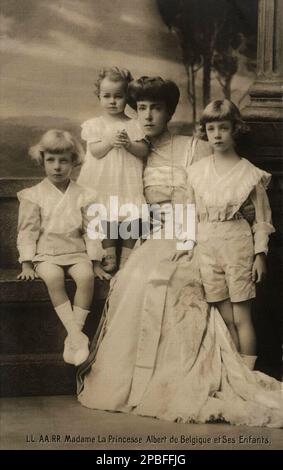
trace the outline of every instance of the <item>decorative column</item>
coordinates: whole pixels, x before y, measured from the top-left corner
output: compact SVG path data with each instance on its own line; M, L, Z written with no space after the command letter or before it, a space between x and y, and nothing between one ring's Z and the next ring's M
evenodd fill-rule
M244 118L250 125L252 132L252 141L249 143L259 149L259 153L267 157L268 153L270 154L267 161L266 158L260 159L264 165L277 172L280 166L282 170L282 144L283 138L282 134L283 118L283 0L259 0L258 34L257 65L257 76L255 81L249 91L251 102L243 111ZM275 158L278 157L280 161Z
M283 278L283 212L282 208L283 204L283 0L259 0L257 67L257 75L254 83L249 90L250 98L250 104L241 111L251 130L250 135L243 151L256 165L272 173L272 182L268 192L271 204L273 216L273 223L277 231L271 238L268 260L268 277L264 288L259 287L255 309L255 323L257 327L259 356L258 368L268 373L279 377L280 373L282 353L282 320L283 298L282 292Z

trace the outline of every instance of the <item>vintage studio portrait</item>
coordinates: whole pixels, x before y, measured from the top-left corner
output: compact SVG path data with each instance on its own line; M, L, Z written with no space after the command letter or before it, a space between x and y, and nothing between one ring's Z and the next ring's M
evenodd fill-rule
M0 416L1 450L189 450L193 449L234 450L283 449L282 339L283 119L283 33L282 28L283 0L0 0L1 43L0 95L1 99L0 206Z

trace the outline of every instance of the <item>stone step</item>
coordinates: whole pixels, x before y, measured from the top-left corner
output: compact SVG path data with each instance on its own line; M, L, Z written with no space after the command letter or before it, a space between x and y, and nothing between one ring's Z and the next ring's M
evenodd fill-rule
M46 354L31 355L29 354L1 355L1 360L0 371L1 375L0 388L0 396L22 396L45 395L51 395L74 394L76 387L75 374L76 376L76 369L73 365L68 365L63 362L61 354L50 353Z
M75 393L75 368L65 363L62 357L66 332L49 301L43 302L19 302L0 303L0 322L0 396L46 395L69 394ZM102 300L94 300L91 311L87 319L84 330L87 335L91 339L96 331L104 304Z
M71 394L75 393L75 367L64 363L62 355L66 333L51 304L46 287L42 280L28 281L16 280L20 269L5 269L1 268L0 274L0 396L50 395ZM94 298L90 314L87 319L84 331L91 340L97 327L109 288L109 282L96 280ZM74 282L70 279L66 279L66 288L71 299L73 298L75 290Z
M32 186L39 182L41 178L0 178L0 346L0 396L49 395L72 394L75 390L75 367L64 363L62 356L66 331L55 313L50 301L47 289L42 280L26 281L17 280L17 276L20 272L16 244L17 230L18 204L16 193L24 188ZM97 327L103 307L109 288L109 283L95 280L94 293L94 299L91 313L87 319L84 331L92 338ZM72 301L75 291L75 283L70 279L66 279L66 289Z
M13 269L0 268L0 302L28 302L49 301L49 297L47 289L42 280L38 279L31 281L26 281L18 280L16 276L20 273L20 269L12 268ZM94 295L97 300L102 300L106 298L109 288L109 282L95 279ZM70 296L73 296L75 291L75 286L73 281L68 277L66 280L66 285L67 291Z

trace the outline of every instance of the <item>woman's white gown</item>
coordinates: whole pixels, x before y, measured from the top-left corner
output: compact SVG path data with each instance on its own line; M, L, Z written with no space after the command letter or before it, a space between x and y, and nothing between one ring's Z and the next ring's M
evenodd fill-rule
M250 371L235 348L225 324L217 310L210 308L204 299L197 260L197 245L191 262L185 256L176 261L172 260L176 250L176 240L162 239L149 239L134 250L124 267L114 278L104 312L100 334L94 338L90 358L78 371L78 399L84 406L95 409L125 412L172 421L205 423L210 421L221 420L235 424L245 424L253 426L283 426L283 401L281 383L260 372ZM186 187L185 175L188 164L187 139L181 136L170 137L167 132L151 152L144 178L147 199L158 194L165 199L171 195L173 201L181 200Z
M176 262L171 260L175 250L175 242L171 240L148 240L132 254L126 265L117 276L107 303L106 316L100 336L88 363L82 366L79 372L79 400L84 406L97 409L126 412L173 421L202 423L210 421L222 420L235 424L279 427L283 425L283 402L280 382L260 372L249 370L234 347L228 331L217 310L209 308L204 299L197 264L197 255L190 263L185 257Z

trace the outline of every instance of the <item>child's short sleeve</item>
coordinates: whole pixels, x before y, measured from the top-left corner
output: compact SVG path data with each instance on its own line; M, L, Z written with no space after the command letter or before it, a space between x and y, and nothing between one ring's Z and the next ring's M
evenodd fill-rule
M81 134L81 138L89 143L92 143L101 141L102 139L103 132L101 119L99 118L94 118L84 122L81 126L82 129Z

